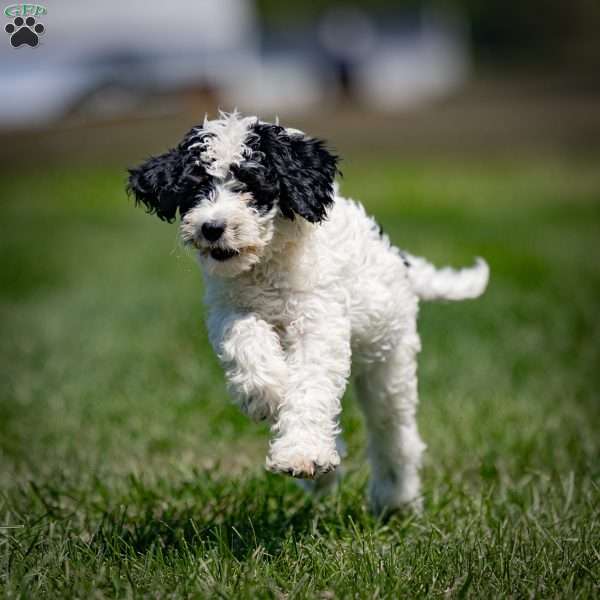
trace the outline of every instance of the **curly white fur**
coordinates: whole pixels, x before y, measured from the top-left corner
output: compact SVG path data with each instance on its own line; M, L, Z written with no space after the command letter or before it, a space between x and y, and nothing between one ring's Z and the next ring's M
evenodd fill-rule
M274 436L267 461L267 468L301 477L317 477L337 467L340 461L336 447L340 403L352 366L369 431L369 452L372 465L371 501L376 510L420 504L419 468L424 447L416 428L417 391L416 356L420 348L416 325L419 297L456 299L471 297L484 289L484 264L457 272L442 270L421 274L421 263L411 256L408 268L400 255L359 205L338 195L327 221L320 225L288 221L276 216L272 239L259 263L234 278L206 277L210 338L224 366L230 388L250 417L271 419ZM418 270L411 276L413 259Z
M477 258L475 266L471 268L457 270L447 267L438 270L430 263L423 258L404 254L411 267L408 271L408 275L414 290L422 300L460 300L479 297L486 288L489 277L489 267L483 259Z
M238 164L248 156L250 151L245 142L248 135L248 127L256 121L256 117L241 117L238 112L228 113L220 112L220 119L209 120L206 115L202 127L197 130L202 139L189 145L189 149L197 148L200 160L207 164L206 170L210 174L220 178L224 178L232 164Z
M416 424L417 390L417 356L421 345L416 328L419 298L458 300L477 297L485 290L490 270L481 258L472 269L437 269L423 259L405 254L393 246L360 204L339 195L336 187L334 203L323 223L312 224L302 218L286 219L276 207L262 214L229 179L220 179L211 195L183 216L181 227L182 237L198 247L198 257L205 274L209 337L224 367L230 390L248 416L270 420L273 434L266 465L272 471L329 482L335 480L328 474L340 464L338 449L340 403L352 371L355 376L360 403L366 418L369 434L369 454L372 470L370 489L372 505L378 511L408 505L421 506L419 469L424 448ZM230 166L246 157L248 129L257 119L224 114L220 120L205 122L201 139L189 147L198 149L214 175L224 178ZM223 223L223 236L209 243L201 234L202 224ZM231 252L226 261L214 254L215 249Z

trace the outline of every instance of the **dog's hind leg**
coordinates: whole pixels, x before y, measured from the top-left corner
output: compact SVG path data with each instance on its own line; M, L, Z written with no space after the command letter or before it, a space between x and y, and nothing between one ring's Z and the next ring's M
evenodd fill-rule
M368 433L368 449L371 468L370 495L372 509L379 514L407 507L419 511L422 507L419 471L424 445L419 435L416 421L417 393L416 356L420 346L418 337L415 333L388 354L386 360L365 367L356 379L359 401L366 418Z

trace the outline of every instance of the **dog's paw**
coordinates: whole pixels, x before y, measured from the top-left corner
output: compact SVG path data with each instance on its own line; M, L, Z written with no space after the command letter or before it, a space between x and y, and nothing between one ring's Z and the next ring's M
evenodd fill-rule
M339 467L315 479L296 479L296 483L307 493L318 498L335 492L339 487L341 479L341 473L342 469Z
M413 470L401 472L393 477L389 477L372 480L370 486L370 507L372 512L381 517L385 517L397 513L406 513L421 514L423 510L423 499L421 494L418 473Z
M334 447L320 452L318 447L303 448L299 447L288 447L278 448L277 440L271 447L271 450L266 460L266 469L274 473L286 474L296 478L307 479L317 479L326 474L334 470L340 463L340 457Z

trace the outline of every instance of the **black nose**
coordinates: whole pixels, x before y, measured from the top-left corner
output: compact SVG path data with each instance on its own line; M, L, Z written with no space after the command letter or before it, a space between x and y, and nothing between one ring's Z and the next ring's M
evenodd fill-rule
M215 223L204 223L201 228L202 233L207 240L213 242L219 239L223 233L225 229L223 225Z

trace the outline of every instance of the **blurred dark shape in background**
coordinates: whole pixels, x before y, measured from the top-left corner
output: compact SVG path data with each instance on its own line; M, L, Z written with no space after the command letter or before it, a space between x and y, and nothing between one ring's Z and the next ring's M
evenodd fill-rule
M5 38L0 57L0 114L1 156L4 165L38 153L48 160L124 160L175 141L185 129L219 108L257 114L266 119L281 118L336 140L339 148L370 145L375 149L399 151L466 151L486 147L496 151L518 147L597 147L600 137L600 4L591 0L546 0L542 5L527 2L463 0L389 2L382 0L335 2L286 3L273 0L198 0L181 5L139 0L122 3L111 0L75 7L67 0L53 0L43 18L46 30L38 47L12 47Z
M259 11L265 21L275 27L282 27L291 22L303 24L313 22L332 6L342 6L346 10L363 10L374 16L382 17L393 24L393 14L417 14L423 11L443 11L459 16L468 26L471 49L477 62L514 64L519 63L539 64L557 62L564 64L576 61L593 62L598 66L600 41L598 35L600 24L600 5L593 0L576 0L570 3L559 0L546 0L542 3L528 2L518 2L514 0L404 0L400 3L387 0L346 0L342 2L332 2L328 0L318 0L308 3L283 3L276 0L257 0Z

